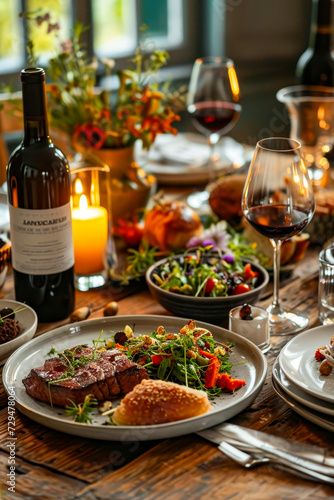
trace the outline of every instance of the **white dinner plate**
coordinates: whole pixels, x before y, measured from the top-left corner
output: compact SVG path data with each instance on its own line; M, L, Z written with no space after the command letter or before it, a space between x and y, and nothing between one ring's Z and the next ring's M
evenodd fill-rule
M206 140L202 135L191 133L180 133L175 137L167 134L158 136L146 159L144 169L155 176L160 183L171 185L187 185L204 184L210 181L210 171L207 165L209 154L209 148ZM253 148L246 148L235 140L229 137L223 137L216 146L215 150L219 159L215 164L216 175L227 174L248 166L250 160L253 155ZM136 152L140 163L140 152L137 148Z
M272 379L274 391L282 398L282 400L289 406L297 413L303 417L307 420L329 431L334 432L334 417L324 415L303 405L282 390L275 380L276 379Z
M232 377L246 380L246 385L231 394L223 394L211 402L213 407L207 414L184 420L165 424L148 426L105 426L106 418L95 412L92 424L76 423L64 413L64 409L54 407L30 397L25 391L22 381L30 372L31 368L43 365L52 346L60 351L84 343L92 344L92 340L97 339L102 329L104 337L108 337L130 324L136 334L149 334L162 324L169 332L178 331L187 323L187 319L165 316L139 316L122 316L89 320L78 323L66 325L37 337L19 349L8 359L3 372L3 383L7 392L14 388L16 397L16 407L23 413L37 422L58 431L89 438L120 441L164 439L196 432L227 420L239 413L249 406L262 388L267 373L267 362L260 350L248 340L228 330L201 322L196 322L197 325L207 328L212 332L217 341L235 343L230 359L232 363L246 362L232 368Z
M297 401L310 408L318 412L324 413L328 415L334 416L334 404L327 401L321 400L315 397L301 389L286 377L279 364L279 359L276 360L273 366L272 374L274 379L281 388L291 397Z
M287 343L282 350L279 356L279 362L282 369L287 378L300 388L310 394L316 397L334 404L334 371L328 376L321 375L319 369L319 363L315 358L315 353L318 348L328 345L333 334L333 325L324 325L306 331L306 332L299 334Z

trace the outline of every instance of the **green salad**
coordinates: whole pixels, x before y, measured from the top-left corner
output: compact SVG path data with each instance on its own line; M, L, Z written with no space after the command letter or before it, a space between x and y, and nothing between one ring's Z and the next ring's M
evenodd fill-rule
M205 391L209 397L214 397L224 392L231 392L245 385L245 381L231 378L231 369L234 365L229 361L233 346L231 343L226 345L216 342L209 330L197 327L195 321L191 320L177 333L168 333L163 326L159 326L152 334L134 337L131 327L126 326L123 332L117 332L113 339L104 339L104 345L105 349L116 348L123 352L130 359L145 368L152 379L159 379L176 383Z
M182 256L172 257L163 264L158 267L152 275L153 280L162 289L181 294L198 297L221 297L246 293L256 287L258 280L258 273L253 270L251 263L244 263L241 258L237 258L230 253L212 252L207 253L205 248L199 248L195 254L185 254Z

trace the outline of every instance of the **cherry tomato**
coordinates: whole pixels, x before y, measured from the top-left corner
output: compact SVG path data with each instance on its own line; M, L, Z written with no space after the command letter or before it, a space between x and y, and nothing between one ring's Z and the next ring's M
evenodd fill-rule
M219 281L218 279L212 278L208 278L208 279L206 283L205 290L205 294L210 294L212 292L216 285Z
M237 295L245 293L250 291L251 289L250 285L249 285L245 283L239 283L233 290L232 295Z

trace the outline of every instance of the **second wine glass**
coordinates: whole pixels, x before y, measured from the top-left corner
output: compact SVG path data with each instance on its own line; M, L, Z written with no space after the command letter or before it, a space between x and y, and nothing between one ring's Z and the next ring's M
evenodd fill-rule
M268 138L258 142L248 173L243 193L242 208L246 219L259 233L269 238L274 250L274 281L273 304L268 308L270 333L274 335L284 335L294 333L303 329L308 325L308 319L302 314L284 310L279 301L279 287L280 253L281 243L301 231L312 218L314 210L314 196L306 165L303 159L300 143L296 140L284 138Z
M187 109L192 119L195 128L201 133L206 136L210 147L210 153L207 164L209 181L215 180L215 166L220 158L215 153L214 149L221 136L233 128L239 117L241 112L241 106L239 102L239 84L232 59L217 57L206 57L197 59L194 64L191 75L187 100ZM188 198L188 204L194 208L199 208L209 199L209 192L206 190L202 192L195 193Z

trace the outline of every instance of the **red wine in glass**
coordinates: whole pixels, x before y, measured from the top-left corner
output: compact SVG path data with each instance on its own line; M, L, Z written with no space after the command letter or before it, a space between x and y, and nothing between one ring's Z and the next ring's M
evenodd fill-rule
M228 58L211 56L202 58L197 58L194 64L190 79L187 100L187 109L195 128L206 137L210 150L206 164L209 183L215 180L220 163L219 155L215 154L215 147L219 140L221 135L232 129L238 120L241 110L239 85L233 61ZM206 188L204 191L194 192L187 199L189 205L193 208L199 209L206 205L210 194Z
M195 103L188 106L188 111L195 127L199 132L205 135L221 132L227 129L231 129L237 121L241 112L241 105L231 102L209 101Z
M294 235L299 233L306 226L309 221L309 211L298 208L291 207L287 205L259 205L251 207L245 212L245 216L248 221L254 228L259 233L271 239L283 241L290 238Z
M273 274L274 280L272 304L268 308L270 333L276 335L286 335L300 331L308 325L308 318L303 313L296 310L285 310L280 303L279 299L280 263L280 251L282 242L299 233L310 221L314 212L314 196L311 183L303 156L300 143L293 139L281 137L272 137L258 141L251 164L248 171L242 198L242 207L245 218L256 231L268 238L273 248Z

